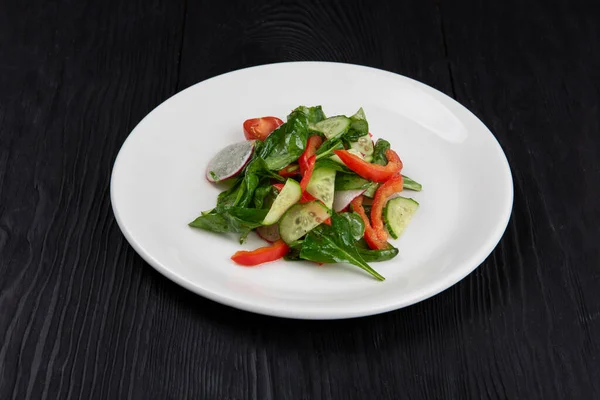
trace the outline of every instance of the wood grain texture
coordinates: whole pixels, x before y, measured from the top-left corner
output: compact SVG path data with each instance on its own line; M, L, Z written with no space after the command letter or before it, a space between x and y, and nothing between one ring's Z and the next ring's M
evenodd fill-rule
M600 399L600 252L596 244L600 241L600 87L600 14L586 2L508 0L503 2L438 0L417 2L317 1L280 0L216 2L187 0L100 0L43 2L36 0L26 3L0 1L0 382L0 399L467 399ZM503 240L486 262L463 281L435 297L411 307L377 316L345 321L293 321L254 315L222 306L185 291L159 275L136 255L119 232L110 208L109 183L113 160L128 133L150 110L176 92L211 76L248 66L294 60L331 60L374 66L416 78L456 98L489 125L508 155L515 181L515 211Z

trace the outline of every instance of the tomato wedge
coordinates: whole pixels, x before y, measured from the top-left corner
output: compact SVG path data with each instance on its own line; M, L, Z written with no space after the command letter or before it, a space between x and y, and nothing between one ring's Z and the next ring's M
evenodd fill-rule
M381 240L378 236L376 232L372 227L368 217L362 205L364 196L362 195L357 197L350 203L353 210L359 214L362 219L365 226L365 232L364 237L368 245L371 249L378 250L382 250L388 248L388 244L386 240Z
M258 140L263 141L278 127L283 124L282 120L276 117L270 116L265 117L249 119L243 122L243 127L244 135L247 140Z
M351 153L346 150L334 150L334 152L342 161L347 167L363 178L376 182L384 182L400 172L403 166L402 162L396 152L390 149L386 150L386 156L388 160L388 164L384 166L370 163Z
M375 194L371 211L371 216L372 226L380 240L387 241L388 237L387 229L385 229L382 215L383 209L388 199L392 194L400 192L403 190L403 179L402 175L397 175L384 183L378 188Z
M318 135L314 135L309 137L306 147L304 151L298 160L299 165L301 174L304 175L304 173L307 169L309 160L311 156L315 155L318 148L323 143L323 139Z
M252 251L238 251L230 258L235 262L241 265L248 266L253 266L272 261L282 258L289 251L289 247L283 240L279 239L270 246L261 247Z

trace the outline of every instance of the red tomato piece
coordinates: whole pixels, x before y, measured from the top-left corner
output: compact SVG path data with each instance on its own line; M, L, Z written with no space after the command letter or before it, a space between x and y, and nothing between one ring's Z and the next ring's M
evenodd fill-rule
M243 127L244 135L247 140L258 140L263 141L278 127L283 124L282 120L276 117L270 116L265 117L249 119L243 122Z

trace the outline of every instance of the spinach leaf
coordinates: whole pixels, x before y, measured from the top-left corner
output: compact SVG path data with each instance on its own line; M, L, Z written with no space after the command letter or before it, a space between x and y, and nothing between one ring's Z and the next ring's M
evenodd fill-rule
M268 136L258 150L258 156L264 160L269 170L278 170L286 166L300 157L305 148L308 137L308 116L301 111L295 110L288 117L287 121Z
M398 253L398 249L394 247L388 243L388 248L381 250L373 250L368 247L368 245L364 239L359 240L355 243L358 251L366 262L376 262L389 260L395 257Z
M323 111L321 105L312 107L301 106L297 107L294 111L299 111L305 114L308 118L309 124L315 124L327 118L326 117Z
M378 250L362 249L358 249L359 254L361 255L366 262L375 262L386 261L392 259L397 256L398 252L397 248L392 247L388 249Z
M384 153L390 148L390 143L383 139L378 139L374 147L372 163L382 165L387 165L388 161Z
M247 235L249 231L262 225L262 222L269 211L265 209L243 208L237 207L217 207L207 213L203 213L193 221L189 223L189 226L214 232L221 233L231 232L232 233L240 233L243 235Z
M407 189L417 191L421 191L423 186L419 183L408 177L403 175L403 189Z
M367 135L369 131L369 126L364 111L361 107L355 114L350 117L351 123L350 127L348 131L344 136L345 141L349 142L353 142L357 141L361 137Z
M255 192L253 201L254 203L254 207L258 209L265 208L269 208L268 201L267 201L273 192L273 186L269 183L266 184L257 188Z
M253 199L255 190L256 190L260 183L260 177L256 174L248 173L243 177L242 187L243 193L239 201L235 206L242 207L248 207Z
M347 174L352 174L353 172L345 166L340 164L339 163L327 158L322 159L318 160L317 161L315 165L315 169L324 167L332 169L336 171L341 172Z
M349 173L345 174L337 174L335 182L335 190L348 190L365 189L369 187L372 182L361 177L354 173Z
M332 155L334 150L340 150L344 148L341 138L333 138L328 140L327 140L317 149L316 156L317 159L327 158Z
M217 200L217 206L226 207L235 206L240 200L243 194L242 185L242 178L238 177L232 186L228 189L223 191L218 195Z
M350 233L354 239L354 243L358 241L364 236L365 226L363 221L361 217L357 213L353 212L344 212L337 215L347 220L350 231Z
M343 138L349 141L353 142L357 141L361 137L367 135L369 131L368 122L365 120L358 120L351 122L348 132L343 135Z
M357 266L369 273L380 281L386 279L378 273L365 262L355 245L356 241L348 218L343 217L334 212L331 217L332 225L321 225L308 233L302 244L302 248L300 251L300 258L313 261L325 263L346 262Z
M270 179L276 179L282 181L286 180L279 175L268 169L265 161L260 156L255 156L248 164L244 170L241 188L242 193L239 195L238 200L234 205L241 207L246 207L252 204L256 190L259 186L263 186L270 182Z

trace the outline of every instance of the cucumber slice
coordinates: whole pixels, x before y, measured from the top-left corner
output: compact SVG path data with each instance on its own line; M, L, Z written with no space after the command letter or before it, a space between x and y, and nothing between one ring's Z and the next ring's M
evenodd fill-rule
M351 149L356 150L362 154L365 161L371 162L374 149L373 141L369 135L359 137L357 141L350 143Z
M344 116L335 116L326 119L315 124L312 128L313 129L325 135L327 139L330 139L341 135L347 132L350 126L351 121L348 117Z
M298 182L292 179L288 179L281 191L275 199L263 221L263 225L271 225L277 222L286 211L296 203L299 201L302 195L302 190Z
M386 227L393 238L398 239L404 231L420 204L411 198L396 197L395 198L388 200L383 212L384 220Z
M348 152L357 156L362 159L364 159L363 155L358 150L350 148L350 149L347 150ZM334 155L330 157L330 159L340 164L345 166L345 164L343 162L338 156L334 154Z
M289 209L282 217L279 222L279 229L280 235L283 241L288 244L292 243L302 237L311 230L319 225L329 217L329 210L319 201L314 201L301 204L296 204Z
M331 209L333 205L334 197L335 183L336 171L330 168L322 167L314 170L310 180L306 188L307 192L314 196L317 199L321 200L327 207Z

